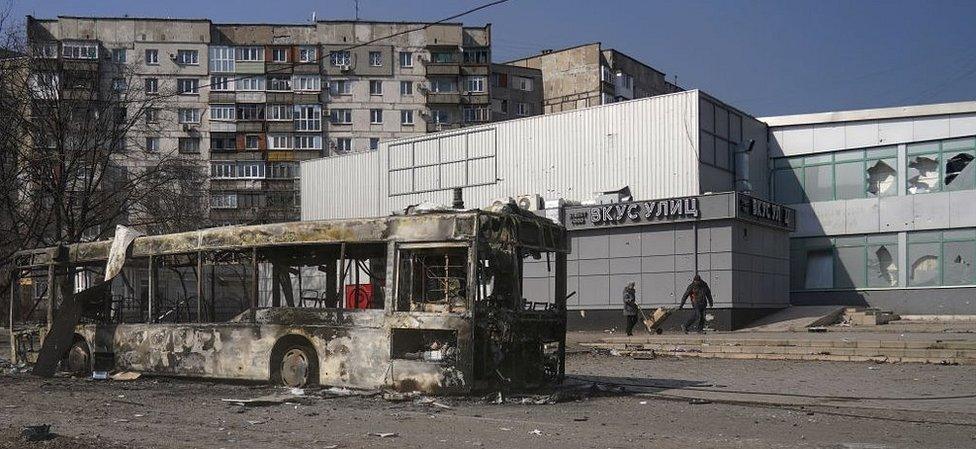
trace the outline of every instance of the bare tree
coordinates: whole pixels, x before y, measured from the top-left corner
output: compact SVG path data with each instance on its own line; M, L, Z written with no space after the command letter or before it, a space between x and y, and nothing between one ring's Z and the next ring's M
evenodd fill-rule
M175 90L145 89L145 80L134 71L139 61L119 57L94 44L71 47L61 45L42 30L29 28L0 15L0 34L5 46L0 63L0 257L0 267L9 265L13 251L44 246L60 246L112 236L116 224L127 224L150 233L182 231L206 226L206 163L199 157L199 148L161 147L159 137L167 132L158 124L173 119ZM64 275L57 290L63 307L69 304L73 290L72 276ZM4 285L11 278L3 275Z

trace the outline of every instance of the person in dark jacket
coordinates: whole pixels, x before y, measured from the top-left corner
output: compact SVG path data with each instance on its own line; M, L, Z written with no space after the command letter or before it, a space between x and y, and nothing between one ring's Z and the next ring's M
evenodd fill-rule
M697 321L697 332L704 333L705 317L705 309L713 306L713 301L709 285L696 274L683 295L680 304L679 309L684 307L686 300L690 298L692 307L695 312L689 320L682 326L682 330L687 334L690 327Z
M623 291L624 310L624 314L626 317L626 333L629 337L633 335L633 329L638 319L638 307L636 301L636 291L634 282L629 282L625 287Z

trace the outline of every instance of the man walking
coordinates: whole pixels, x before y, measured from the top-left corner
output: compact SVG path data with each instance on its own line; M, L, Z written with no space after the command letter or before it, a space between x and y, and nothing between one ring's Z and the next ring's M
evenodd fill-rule
M695 312L689 320L682 326L682 330L687 333L692 324L697 321L697 333L704 333L705 317L705 308L713 306L713 301L710 289L707 283L702 280L700 276L696 274L682 297L679 309L683 308L687 299L690 298L692 307Z
M634 282L629 282L625 287L623 292L624 310L624 314L626 317L626 333L628 336L632 336L634 327L637 322L638 308L636 301L636 291Z

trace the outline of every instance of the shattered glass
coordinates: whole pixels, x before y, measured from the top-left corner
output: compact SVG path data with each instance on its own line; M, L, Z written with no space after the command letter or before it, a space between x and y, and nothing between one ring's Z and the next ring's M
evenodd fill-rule
M943 245L944 263L944 285L968 285L973 283L976 276L976 267L974 267L974 256L976 256L976 242L971 241L951 242L946 241Z
M949 190L957 190L972 189L974 185L974 170L976 170L976 165L971 164L975 156L969 153L960 153L948 159L945 163L945 184Z
M898 285L898 268L895 262L897 255L897 248L892 246L890 250L888 245L882 245L874 247L868 246L868 287L894 287Z
M895 160L878 160L873 165L868 161L869 166L866 171L867 179L867 186L866 190L870 197L888 196L895 195L896 191L897 170L893 166Z
M912 157L908 163L908 175L907 182L909 194L913 194L926 193L938 190L939 182L939 166L938 155L921 155Z

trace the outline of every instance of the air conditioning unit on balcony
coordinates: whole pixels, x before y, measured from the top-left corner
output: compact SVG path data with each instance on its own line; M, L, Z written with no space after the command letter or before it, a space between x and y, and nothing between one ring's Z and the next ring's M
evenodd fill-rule
M351 66L348 64L341 64L343 65L339 65L338 67L341 72L347 72L351 70Z

